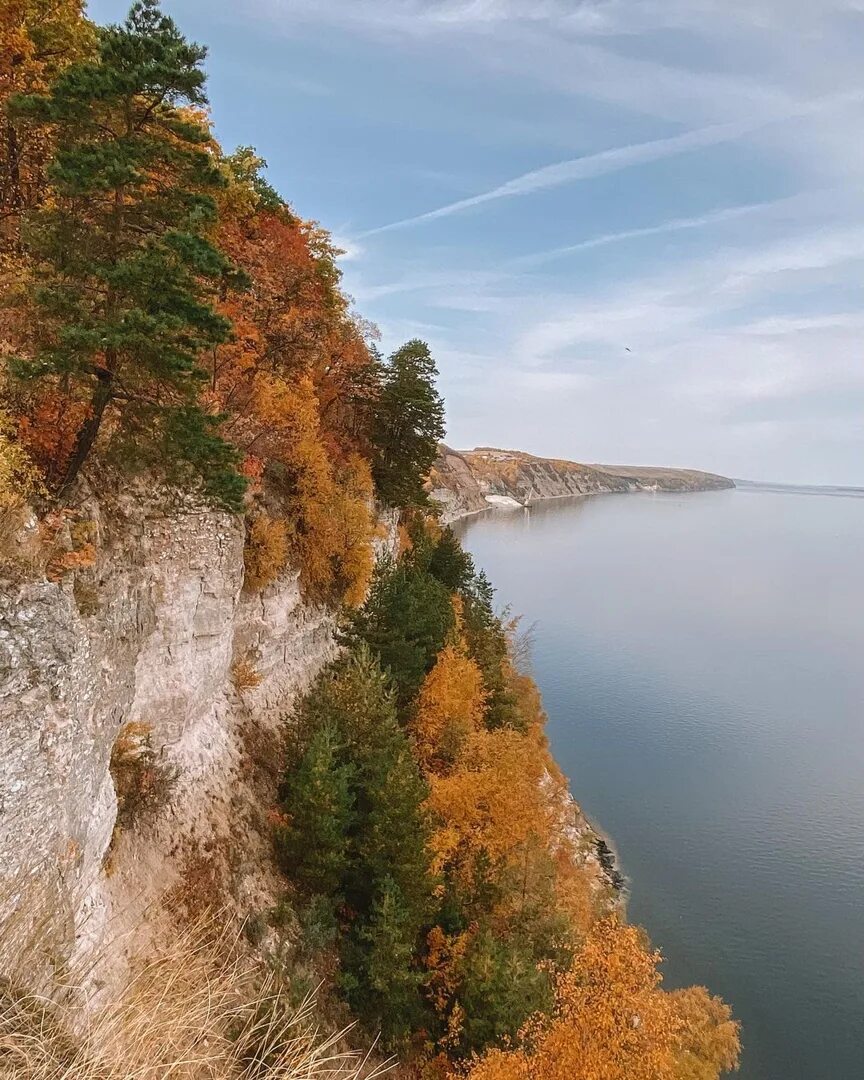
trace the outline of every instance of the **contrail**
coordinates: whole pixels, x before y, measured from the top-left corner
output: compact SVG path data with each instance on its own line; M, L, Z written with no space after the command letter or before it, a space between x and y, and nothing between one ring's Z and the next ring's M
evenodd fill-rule
M507 263L508 267L513 269L526 268L544 263L566 255L633 239L705 227L774 207L789 200L778 200L734 206L697 216L671 219L655 225L608 233L572 244L516 258Z
M525 173L488 191L450 203L437 209L371 229L359 234L359 239L446 217L485 203L526 194L571 182L595 177L699 149L733 141L775 123L813 115L829 109L862 102L864 93L857 89L804 102L783 114L764 117L760 119L710 125L675 136L628 145L565 161Z
M360 234L362 238L449 216L469 208L499 199L513 197L579 180L587 179L705 147L737 139L763 125L750 122L740 122L713 125L690 131L677 136L624 146L569 160L528 172L488 191L456 201L431 211L374 228Z

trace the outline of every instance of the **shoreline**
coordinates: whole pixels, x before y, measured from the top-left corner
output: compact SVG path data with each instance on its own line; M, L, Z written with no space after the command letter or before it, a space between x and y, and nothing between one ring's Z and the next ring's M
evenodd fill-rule
M709 487L684 490L671 490L640 488L627 491L617 491L611 490L580 492L565 492L560 494L539 496L526 502L509 505L490 502L485 506L474 509L466 509L455 512L448 512L442 505L441 523L448 526L475 517L492 512L503 512L529 511L536 506L566 499L578 500L611 495L617 496L636 495L679 495L710 494L719 491L738 489L737 484L729 488L713 488Z

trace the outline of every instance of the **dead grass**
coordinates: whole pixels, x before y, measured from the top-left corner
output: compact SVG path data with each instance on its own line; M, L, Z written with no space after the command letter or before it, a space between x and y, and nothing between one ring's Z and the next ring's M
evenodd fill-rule
M388 1070L391 1064L376 1065L366 1056L342 1049L347 1030L323 1035L315 1021L315 1003L312 997L293 1008L275 978L264 976L258 963L245 957L239 943L214 930L218 920L203 920L178 937L170 948L136 968L120 994L87 1010L80 1007L82 992L69 985L49 995L26 991L14 978L0 980L0 1079L7 1080L192 1080L370 1080Z

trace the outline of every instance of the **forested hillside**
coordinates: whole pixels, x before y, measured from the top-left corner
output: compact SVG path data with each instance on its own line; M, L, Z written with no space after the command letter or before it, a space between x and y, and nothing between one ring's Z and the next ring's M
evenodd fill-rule
M492 588L439 519L426 487L444 429L434 361L423 341L408 342L383 359L376 334L341 291L337 252L324 228L303 219L266 180L264 161L253 148L223 149L213 136L205 91L205 49L188 41L154 0L137 2L122 26L94 27L76 0L5 0L0 21L0 570L7 588L31 581L72 582L96 562L98 538L81 508L85 499L144 486L164 501L217 507L245 521L245 591L258 594L286 575L298 574L305 603L338 612L340 653L286 720L280 748L278 804L269 808L273 861L283 878L284 906L269 922L299 932L304 966L360 1021L362 1038L398 1055L403 1074L494 1080L711 1080L737 1061L738 1031L727 1006L702 988L664 992L654 951L640 930L627 925L545 741L542 703L520 660L518 622L496 611ZM171 775L140 730L131 732L113 764L115 787L130 828L136 806L155 812L170 795ZM167 1067L175 1046L149 1067L156 1076L268 1075L272 1057L225 1056L230 1065ZM0 1073L6 1049L34 1040L31 1002L17 1011L0 1009ZM377 555L384 511L399 515L397 551ZM62 1017L35 1026L56 1047ZM296 973L282 964L269 977L290 984ZM221 1036L241 1039L228 1009ZM236 679L254 685L255 670L237 670ZM252 950L262 935L246 930Z

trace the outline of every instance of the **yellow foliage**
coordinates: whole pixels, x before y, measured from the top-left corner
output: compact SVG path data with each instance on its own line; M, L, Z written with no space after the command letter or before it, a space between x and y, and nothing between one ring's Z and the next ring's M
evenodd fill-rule
M740 1051L740 1025L731 1018L731 1009L719 997L713 996L703 987L691 987L670 993L682 1024L675 1075L676 1080L715 1080L718 1070L729 1071L736 1067Z
M245 576L245 587L252 591L259 591L275 580L286 564L288 555L287 527L284 521L271 518L265 514L259 514L248 527L244 552Z
M456 767L448 776L430 775L428 806L437 825L431 840L434 871L439 872L448 866L455 866L471 880L477 860L482 856L498 863L516 855L520 846L533 836L547 836L550 821L555 817L555 808L544 784L545 756L532 738L512 729L480 730L468 736Z
M374 565L373 485L368 460L354 453L339 462L330 455L321 434L317 393L312 379L308 374L291 382L269 373L259 373L256 382L256 413L269 427L266 454L279 465L283 484L290 501L287 558L300 569L301 585L307 598L317 602L335 599L356 607L364 599Z
M648 950L638 929L608 917L596 923L575 956L571 968L557 979L554 1010L551 1018L536 1017L522 1030L522 1048L513 1051L493 1050L474 1062L467 1074L468 1080L703 1080L716 1080L721 1071L736 1066L738 1054L737 1026L729 1020L728 1008L699 989L669 994L660 989L659 953ZM696 1060L701 1071L684 1071Z
M15 439L16 423L4 409L0 408L0 514L4 515L22 509L30 497L42 493L41 479L38 471L24 449Z
M418 696L415 712L410 726L419 759L425 770L442 774L456 760L468 736L479 731L482 725L487 697L480 669L461 644L447 645L439 654L434 666L425 679Z

